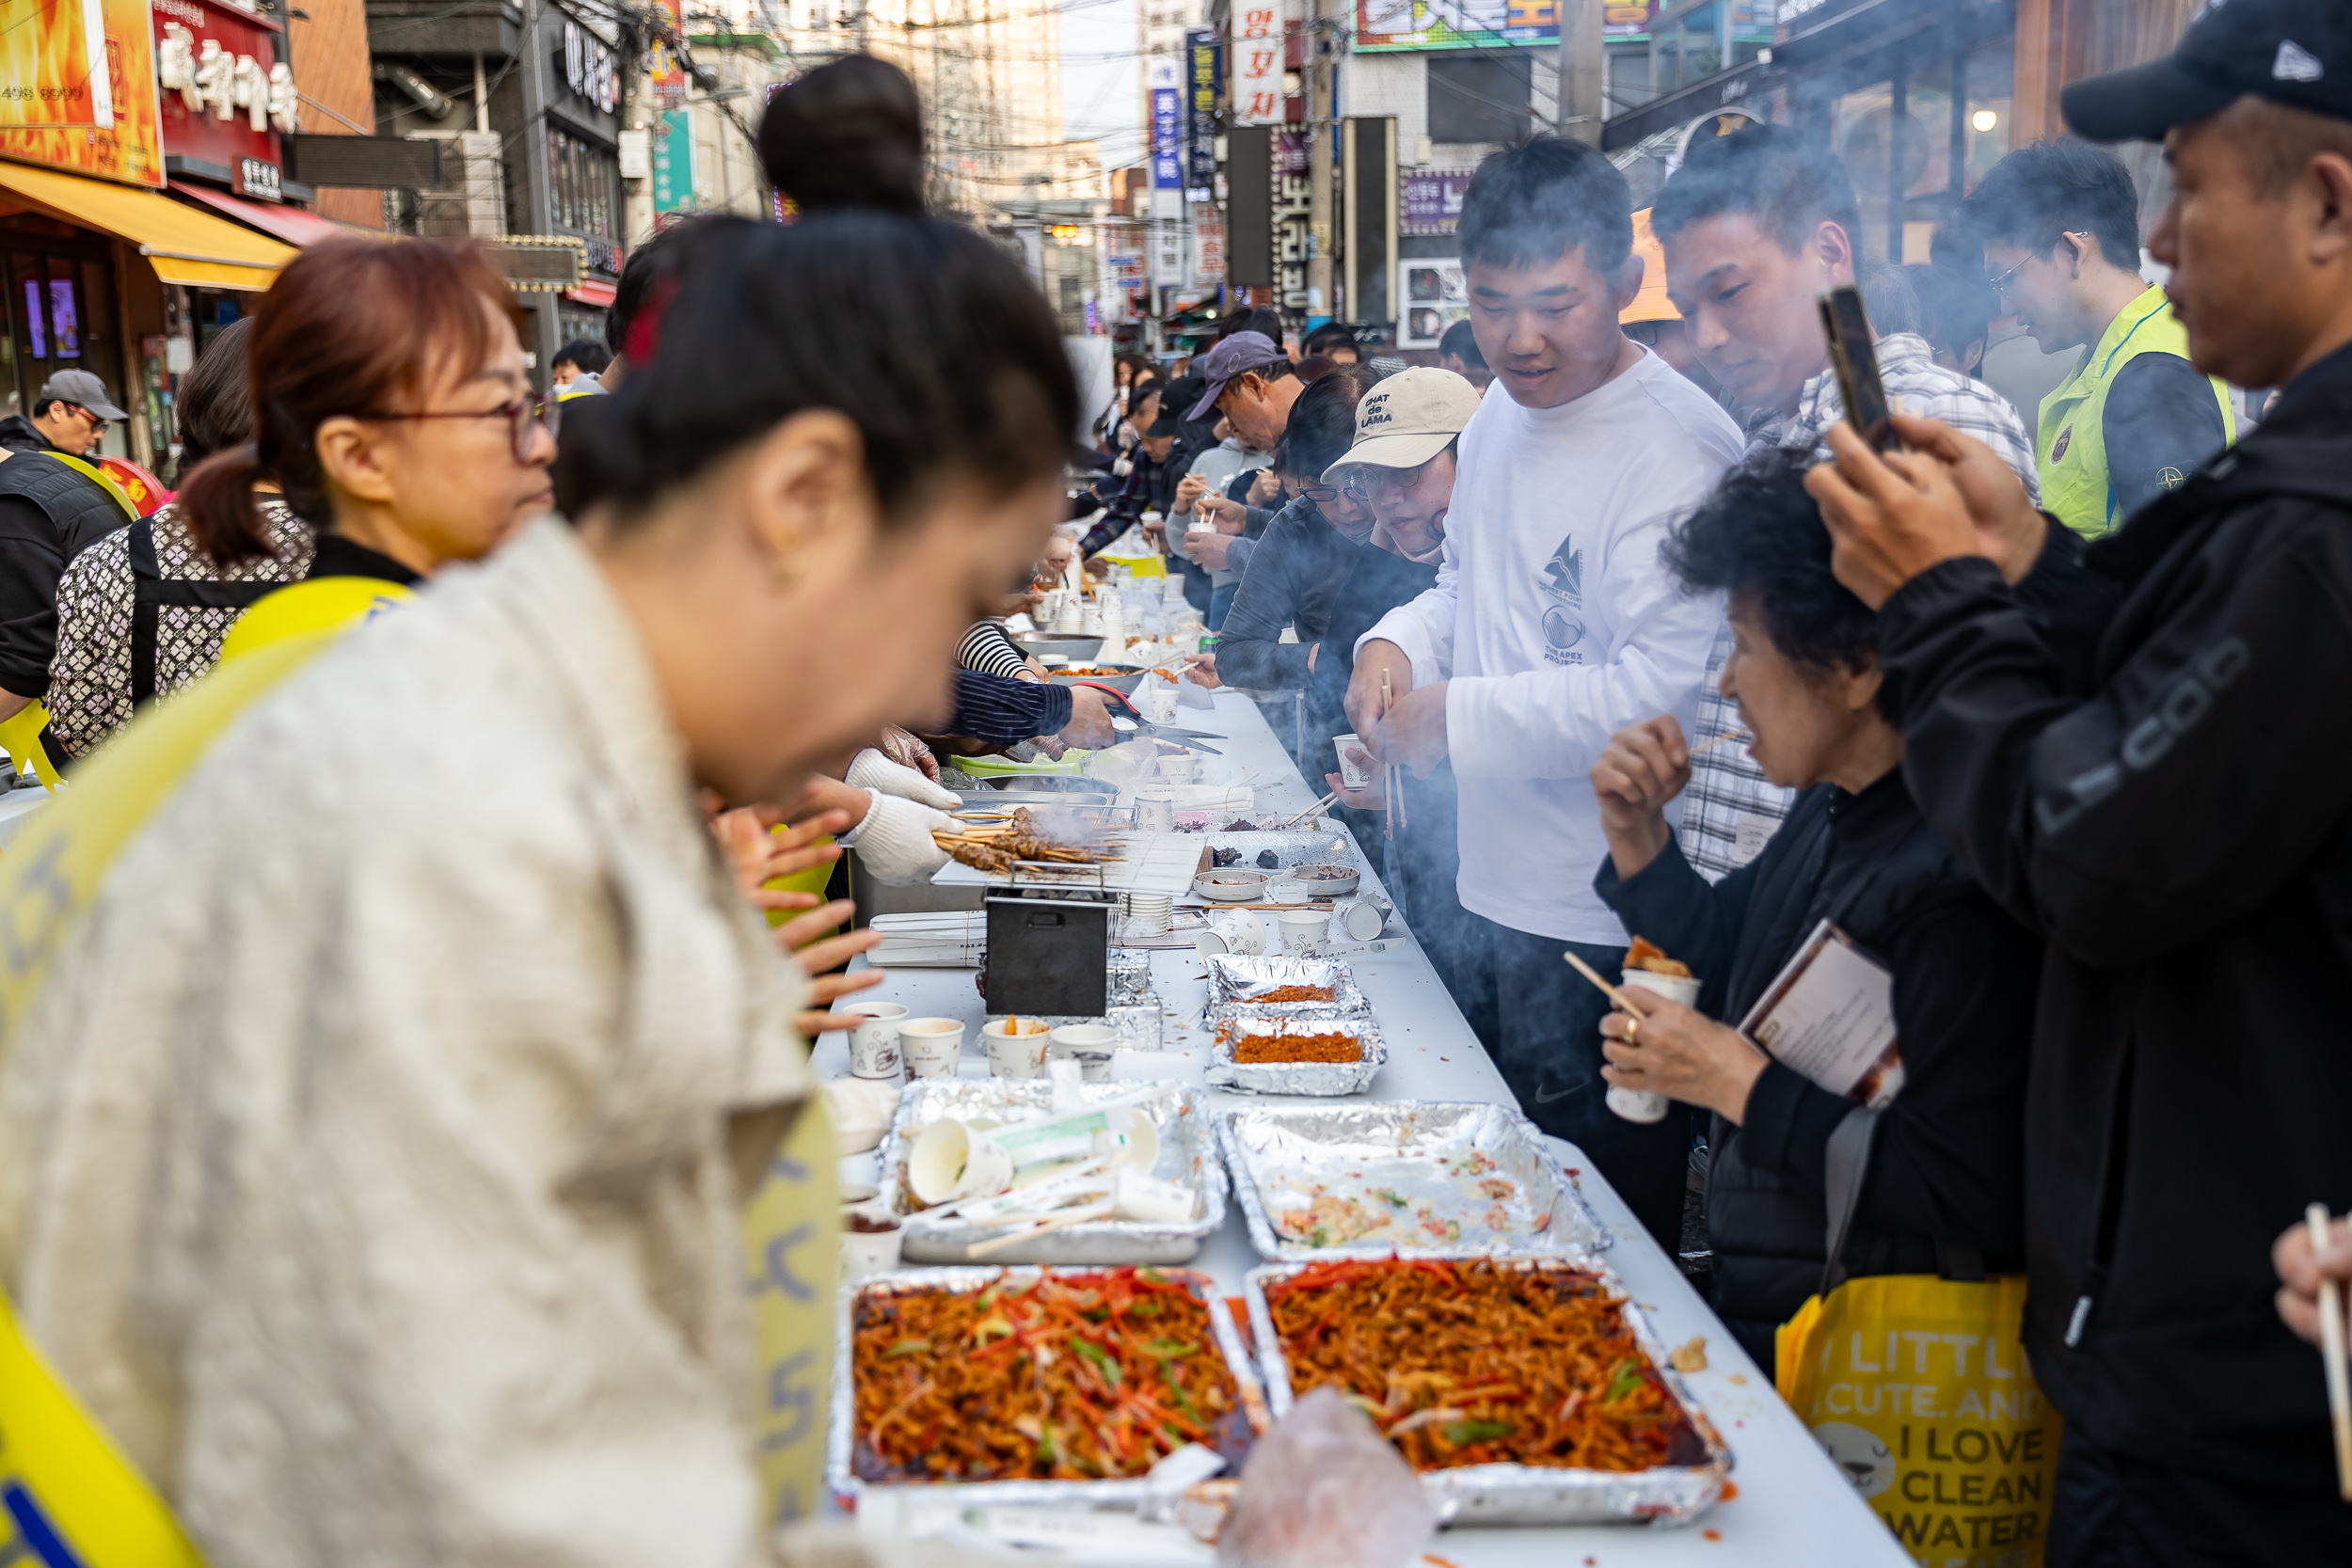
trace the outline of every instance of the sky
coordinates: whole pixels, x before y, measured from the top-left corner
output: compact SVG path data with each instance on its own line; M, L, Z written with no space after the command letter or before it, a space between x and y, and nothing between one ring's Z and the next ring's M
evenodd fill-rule
M1135 53L1138 36L1136 0L1061 0L1060 36L1063 136L1073 139L1098 138L1104 168L1114 168L1136 160L1143 152L1142 83Z

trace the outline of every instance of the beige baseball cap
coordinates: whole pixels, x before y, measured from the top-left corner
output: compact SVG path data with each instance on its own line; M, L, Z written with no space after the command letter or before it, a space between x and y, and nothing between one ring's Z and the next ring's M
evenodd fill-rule
M1433 458L1459 435L1480 404L1480 394L1465 377L1435 367L1413 367L1378 381L1364 396L1357 408L1354 445L1322 476L1329 483L1343 467L1366 465L1398 468L1416 467Z

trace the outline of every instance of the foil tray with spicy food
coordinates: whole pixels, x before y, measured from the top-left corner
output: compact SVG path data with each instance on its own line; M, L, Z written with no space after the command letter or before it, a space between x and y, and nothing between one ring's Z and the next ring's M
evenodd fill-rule
M1613 1369L1603 1376L1647 1378L1661 1391L1668 1422L1662 1465L1622 1469L1521 1463L1479 1463L1419 1468L1422 1485L1447 1523L1457 1525L1554 1525L1630 1522L1673 1526L1690 1523L1721 1499L1733 1464L1729 1448L1674 1369L1663 1346L1614 1275L1596 1263L1555 1258L1496 1258L1478 1260L1498 1270L1556 1270L1565 1285L1587 1290L1596 1284L1618 1297L1624 1323L1646 1366ZM1320 1265L1282 1263L1262 1266L1245 1276L1245 1296L1273 1418L1283 1418L1295 1399L1291 1361L1273 1315L1269 1291ZM1429 1374L1402 1364L1408 1356L1384 1363L1392 1391ZM1502 1376L1491 1358L1482 1357L1472 1376ZM1350 1397L1370 1402L1360 1387Z
M840 1291L826 1465L827 1485L849 1507L868 1488L890 1486L949 1488L975 1503L1098 1509L1137 1509L1152 1494L1144 1475L1101 1480L937 1480L895 1468L866 1441L857 1418L857 1329L895 1298L918 1291L975 1294L997 1285L1025 1291L1045 1277L1085 1288L1088 1280L1128 1271L967 1266L905 1271L847 1283ZM1234 1384L1236 1404L1211 1430L1207 1445L1227 1460L1227 1475L1238 1475L1257 1436L1271 1424L1263 1389L1232 1311L1208 1275L1184 1270L1149 1269L1135 1272L1179 1284L1206 1309L1210 1341L1191 1353L1213 1354Z

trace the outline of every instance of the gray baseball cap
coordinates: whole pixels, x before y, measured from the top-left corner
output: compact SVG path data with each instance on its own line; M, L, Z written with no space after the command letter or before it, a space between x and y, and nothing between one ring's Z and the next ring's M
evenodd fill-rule
M55 372L36 394L33 405L36 411L57 400L87 409L91 413L110 420L125 420L129 415L109 402L103 383L97 375L86 370L67 369Z

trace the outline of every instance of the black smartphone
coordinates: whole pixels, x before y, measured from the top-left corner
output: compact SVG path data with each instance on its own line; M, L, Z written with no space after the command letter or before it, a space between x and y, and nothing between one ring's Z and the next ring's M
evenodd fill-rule
M1845 284L1821 293L1819 303L1828 350L1846 409L1846 418L1874 451L1901 451L1901 444L1891 428L1892 406L1883 384L1875 354L1874 340L1860 289Z

